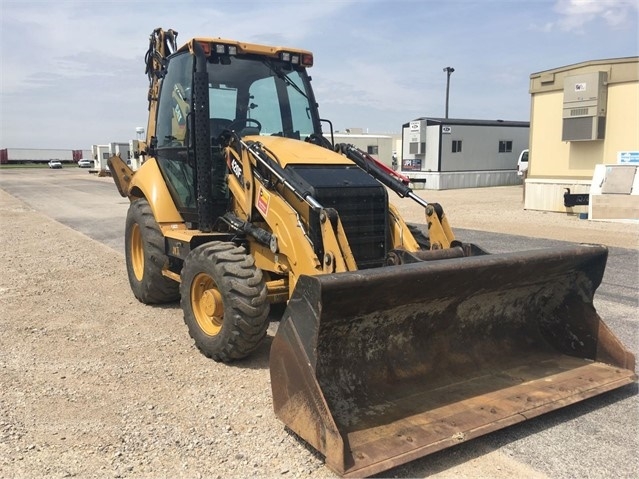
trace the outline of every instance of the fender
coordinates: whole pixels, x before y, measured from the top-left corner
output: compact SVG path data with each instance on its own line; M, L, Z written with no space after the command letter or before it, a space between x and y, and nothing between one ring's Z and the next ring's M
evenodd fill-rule
M156 220L158 224L171 223L183 223L184 221L177 209L160 171L159 167L155 158L149 158L133 175L128 186L127 196L131 202L140 197L146 198L150 205Z

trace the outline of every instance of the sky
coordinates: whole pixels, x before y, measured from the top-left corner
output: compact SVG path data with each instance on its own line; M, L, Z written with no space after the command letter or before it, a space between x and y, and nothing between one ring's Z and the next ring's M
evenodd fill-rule
M639 0L210 0L206 1L0 0L0 122L0 148L37 148L90 149L91 145L136 139L136 127L146 127L148 82L144 62L150 34L157 27L179 31L178 45L193 37L216 37L307 49L314 53L314 66L309 70L322 118L331 119L336 130L360 128L369 133L399 133L403 124L420 117L445 117L446 67L455 68L450 77L449 112L450 118L530 121L530 74L586 61L639 55Z

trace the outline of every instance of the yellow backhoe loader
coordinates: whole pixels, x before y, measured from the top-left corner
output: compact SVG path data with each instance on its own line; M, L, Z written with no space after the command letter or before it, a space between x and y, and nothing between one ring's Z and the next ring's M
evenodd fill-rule
M374 474L428 454L635 381L634 357L614 336L593 308L593 296L606 268L607 248L596 245L581 245L506 254L488 254L479 247L455 240L441 205L428 203L412 192L405 179L350 144L334 144L332 123L320 119L308 72L313 63L313 53L300 49L258 45L217 38L194 38L178 49L175 30L154 30L145 62L150 82L147 139L141 143L142 166L134 172L117 156L108 161L119 192L130 200L125 229L126 265L133 294L144 304L180 301L189 333L202 353L217 361L232 361L248 356L266 337L270 304L283 303L285 308L269 354L274 412L292 430L325 456L326 464L339 475L359 477ZM427 235L407 225L387 198L390 191L424 206Z

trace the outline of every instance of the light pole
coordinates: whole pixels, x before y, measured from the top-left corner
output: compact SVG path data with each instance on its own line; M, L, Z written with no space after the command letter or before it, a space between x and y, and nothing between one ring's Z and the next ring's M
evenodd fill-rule
M450 78L451 74L455 71L455 69L449 66L443 69L443 71L447 73L446 95L445 110L445 116L446 120L448 118L449 106L449 94Z

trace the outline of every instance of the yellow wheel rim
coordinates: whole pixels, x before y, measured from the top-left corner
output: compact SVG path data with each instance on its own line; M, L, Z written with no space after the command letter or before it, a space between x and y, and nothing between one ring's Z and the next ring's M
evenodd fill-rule
M132 226L130 235L130 259L134 274L138 281L142 281L144 272L144 250L140 228L137 223Z
M199 273L194 279L191 286L190 298L194 316L201 330L206 334L212 336L218 335L223 325L224 308L221 294L212 278L208 275L204 273Z

